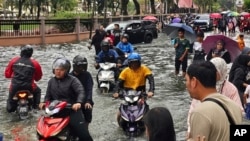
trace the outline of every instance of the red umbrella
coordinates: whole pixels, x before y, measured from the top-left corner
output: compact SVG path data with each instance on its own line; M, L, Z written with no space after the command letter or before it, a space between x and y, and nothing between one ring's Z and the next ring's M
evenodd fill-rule
M210 18L222 18L222 15L219 13L211 13L210 16Z
M232 63L234 60L241 52L238 46L238 43L234 40L226 36L222 35L210 35L212 36L207 36L204 41L203 40L202 46L206 53L208 54L210 50L216 47L216 43L219 39L220 40L224 41L225 45L224 43L224 48L228 51L231 57Z
M142 19L145 20L159 21L158 20L156 17L152 16L146 16Z

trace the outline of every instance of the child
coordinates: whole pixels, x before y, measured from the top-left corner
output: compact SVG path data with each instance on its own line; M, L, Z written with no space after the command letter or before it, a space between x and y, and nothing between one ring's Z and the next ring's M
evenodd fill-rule
M250 93L250 85L248 85L244 93L243 99L246 115L246 119L250 120L250 95L249 97Z
M238 43L238 45L241 51L244 49L245 45L244 39L244 35L242 34L241 33L238 37L237 41Z
M182 66L182 73L183 77L185 77L188 61L188 51L190 48L190 44L188 40L184 37L185 30L181 28L178 31L178 36L175 40L174 43L175 53L176 51L175 60L175 74L177 75L179 74L180 66Z
M196 35L196 43L195 41L193 46L194 52L194 56L193 61L196 60L205 60L205 55L206 55L202 47L203 37L204 39L204 33L202 32L198 32Z

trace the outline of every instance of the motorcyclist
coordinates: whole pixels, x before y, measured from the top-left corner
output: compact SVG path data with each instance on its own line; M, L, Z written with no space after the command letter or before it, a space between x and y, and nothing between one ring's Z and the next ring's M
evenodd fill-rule
M102 51L97 55L95 67L98 69L99 67L99 63L103 63L107 62L114 63L118 63L119 59L119 57L116 51L112 49L110 49L111 44L110 44L109 40L105 40L105 38L101 43L101 47Z
M125 90L132 90L141 91L146 93L146 79L148 79L149 83L149 89L147 93L147 97L149 98L153 96L154 94L155 85L154 84L154 78L152 73L150 69L144 65L141 65L141 58L139 54L134 52L135 53L131 53L128 57L128 66L130 66L126 68L120 73L119 78L116 84L115 91L115 92L113 95L114 98L122 97L121 93L119 93L122 89ZM141 103L145 103L147 111L149 108L149 107L143 97L138 101ZM118 110L117 119L118 122L121 126L120 120L121 116L121 114Z
M12 78L9 91L9 95L7 101L7 108L6 108L8 112L13 112L16 110L17 106L17 101L14 101L13 98L16 92L20 90L29 90L33 95L32 108L37 109L40 102L41 93L41 89L38 87L34 81L39 81L42 77L43 73L40 65L35 59L31 58L33 53L33 49L30 45L26 45L21 47L21 51L20 56L12 58L9 62L5 70L5 77L8 78Z
M124 52L126 54L128 54L134 52L134 49L131 43L128 42L129 38L128 33L127 35L126 33L122 35L121 40L116 46L118 48Z
M134 52L135 53L131 53L128 57L128 66L130 67L125 68L120 74L115 88L115 92L112 96L116 98L119 97L119 93L121 89L130 90L135 90L139 91L146 92L146 79L148 79L149 83L149 89L146 96L151 97L154 95L155 84L154 86L154 78L152 73L150 69L144 65L141 65L141 58L139 54Z
M87 71L88 63L87 59L84 57L80 55L78 55L73 58L73 70L70 74L74 76L79 79L79 80L83 86L85 93L84 105L82 105L82 109L85 119L87 123L87 126L92 120L92 110L94 103L92 99L93 81L91 74Z
M112 63L116 63L117 65L117 67L115 68L113 68L113 70L115 74L115 78L117 81L119 74L119 67L123 66L122 65L121 63L122 63L120 59L119 60L119 55L117 53L114 49L110 49L110 45L111 47L109 40L106 40L104 39L101 44L102 51L99 53L96 59L95 69L99 69L99 63L103 63L107 62ZM97 81L98 79L98 74L97 76ZM96 82L100 83L98 81ZM99 87L99 84L98 85Z
M65 58L57 58L53 63L52 67L52 71L54 75L54 77L53 77L49 80L45 97L43 103L40 103L39 107L42 109L45 106L45 102L50 101L57 100L62 101L66 101L71 104L72 104L72 111L70 111L69 116L70 116L70 120L69 124L71 128L80 141L93 141L92 137L90 135L86 124L84 123L86 122L82 112L81 107L84 102L85 94L84 89L80 81L75 77L71 75L68 75L71 67L70 61Z

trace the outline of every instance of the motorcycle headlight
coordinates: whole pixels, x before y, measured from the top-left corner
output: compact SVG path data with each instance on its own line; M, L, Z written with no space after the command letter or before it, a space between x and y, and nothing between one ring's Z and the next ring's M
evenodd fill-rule
M125 101L126 101L130 103L134 102L133 101L130 97L126 96L125 97Z
M45 109L46 114L51 115L58 113L60 110L60 108L56 108L52 110L48 110L50 109L48 108Z
M139 97L140 96L135 96L133 99L134 103L136 101L138 101Z

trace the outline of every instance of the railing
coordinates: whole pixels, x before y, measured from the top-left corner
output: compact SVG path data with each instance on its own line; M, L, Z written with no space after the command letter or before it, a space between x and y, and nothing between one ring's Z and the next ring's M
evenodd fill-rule
M138 15L134 15L136 16L126 16L112 17L108 17L105 19L102 17L95 17L93 23L91 19L79 19L79 25L78 26L77 22L78 19L52 19L54 20L48 19L34 20L1 20L0 23L0 38L2 37L6 37L27 36L34 36L41 35L41 29L43 29L45 34L56 34L71 33L76 32L76 29L79 29L80 32L89 31L90 31L92 25L95 28L91 30L93 30L99 26L101 24L107 25L108 24L112 22L118 21L137 20L141 19L145 16ZM160 14L162 15L153 15L155 16L160 20L167 15ZM44 24L43 26L42 22L44 20Z

